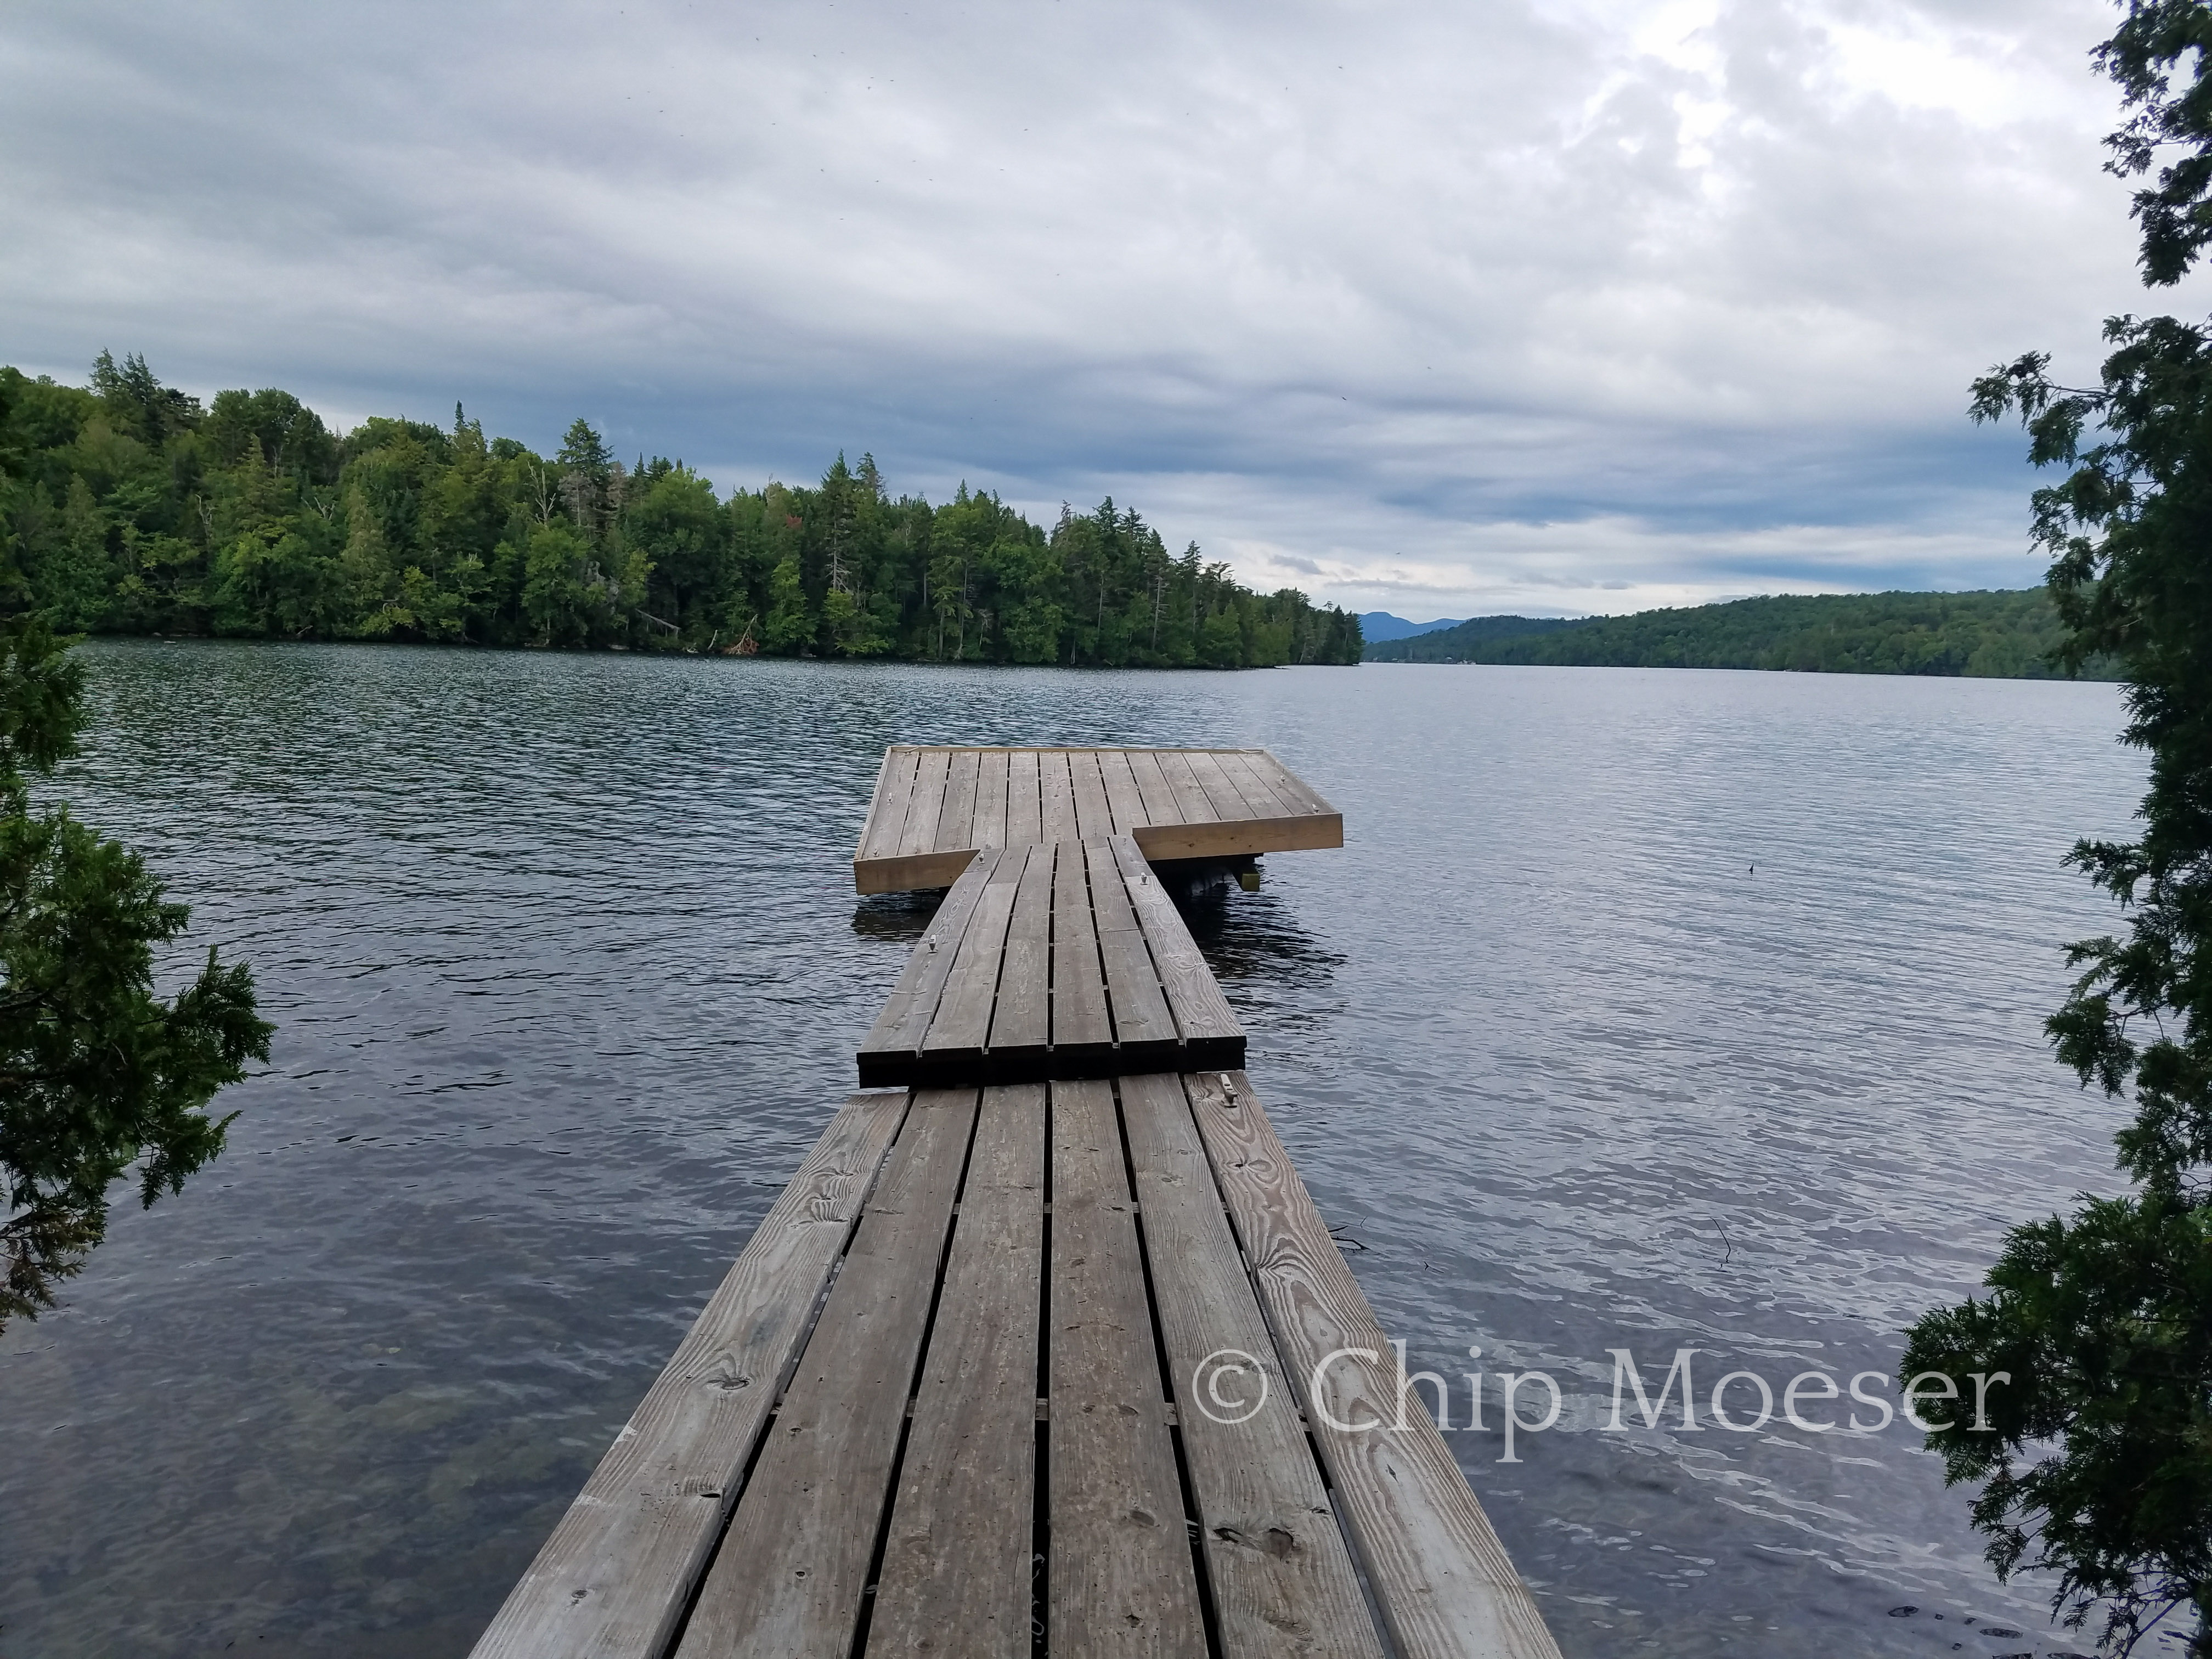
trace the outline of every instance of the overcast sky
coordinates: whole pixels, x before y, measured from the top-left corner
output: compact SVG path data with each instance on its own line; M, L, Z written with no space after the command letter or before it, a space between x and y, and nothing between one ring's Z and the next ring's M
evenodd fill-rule
M2033 585L2019 434L1966 422L1966 381L1992 362L2042 346L2072 375L2094 374L2097 322L2111 311L2201 310L2192 290L2149 296L2136 282L2125 186L2099 172L2115 100L2086 60L2117 15L2103 0L1474 0L1456 5L1112 3L299 6L54 0L9 7L0 46L0 360L79 381L97 350L143 351L162 379L193 390L283 385L343 425L374 412L450 421L453 404L543 451L581 413L623 453L681 456L726 486L817 477L836 450L873 452L894 489L943 499L963 477L1042 516L1110 495L1259 584L1411 616L1618 611L1759 592Z

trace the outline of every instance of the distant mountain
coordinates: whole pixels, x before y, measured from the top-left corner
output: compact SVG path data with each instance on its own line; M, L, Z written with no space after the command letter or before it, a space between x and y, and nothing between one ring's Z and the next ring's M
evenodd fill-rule
M1409 631L1401 634L1377 633L1368 615L1361 617L1366 660L1425 661L1498 660L1491 658L1469 655L1470 650L1501 641L1546 634L1582 626L1587 619L1539 618L1510 615L1482 617L1455 623L1442 622L1427 624L1400 624ZM1400 622L1386 613L1376 613L1387 623Z
M1364 641L1369 644L1402 639L1460 625L1462 619L1443 619L1425 623L1414 623L1387 612L1361 613L1359 619Z
M2047 658L2065 635L2045 589L1771 597L1569 622L1511 617L1478 617L1453 629L1368 647L1366 660L1737 669L2037 678L2057 676ZM2084 668L2084 678L2112 678L2111 665L2094 661Z

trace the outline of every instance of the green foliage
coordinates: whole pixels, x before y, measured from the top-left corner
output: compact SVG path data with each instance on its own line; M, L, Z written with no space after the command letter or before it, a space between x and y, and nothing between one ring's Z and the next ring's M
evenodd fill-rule
M1768 597L1583 621L1482 617L1445 630L1368 646L1367 660L1539 664L1559 665L1649 666L2035 678L2070 672L2053 660L2065 656L2069 635L2047 591ZM2112 678L2111 659L2094 653L2074 665L2087 678Z
M2203 54L2212 50L2212 14L2200 0L2129 0L2126 16L2112 37L2095 49L2094 62L2120 87L2131 116L2104 142L2112 153L2106 169L2118 177L2137 177L2151 170L2160 150L2179 147L2183 154L2160 168L2156 185L2135 193L2133 211L2142 228L2140 262L2147 284L2169 286L2185 275L2212 236L2212 83L2203 75ZM2189 82L2178 95L2172 91L2172 72L2184 58L2193 58Z
M2204 561L2212 514L2212 331L2173 318L2109 320L2111 352L2094 390L2055 385L2041 353L1994 369L1973 387L1976 419L2021 416L2036 463L2069 467L2064 481L2034 495L2034 537L2052 556L2048 586L2068 633L2060 657L2075 665L2107 653L2118 663L2130 716L2124 740L2148 751L2152 764L2136 842L2079 842L2069 859L2123 907L2128 932L2079 942L2069 952L2081 977L2047 1028L2061 1061L2115 1097L2132 1092L2136 1113L2117 1142L2133 1191L2014 1231L1989 1279L1990 1298L1925 1315L1910 1333L1905 1370L2009 1370L2011 1395L1996 1394L1986 1430L1954 1420L1929 1435L1951 1480L1984 1482L1973 1514L2001 1572L2023 1562L2058 1572L2058 1605L2077 1626L2101 1602L2107 1642L2129 1648L2162 1618L2197 1614L2192 1654L2212 1655L2212 593ZM2147 281L2173 282L2212 240L2212 86L2205 74L2212 9L2203 0L2137 0L2098 60L2119 82L2136 116L2112 141L2121 173L2147 171L2157 143L2189 146L2136 200ZM2186 57L2190 84L2175 96L2168 78Z
M204 1110L217 1090L240 1079L247 1059L266 1059L271 1028L257 1017L252 977L242 964L222 965L211 950L198 977L167 1001L154 994L155 949L179 937L189 916L128 848L101 838L61 811L33 811L27 782L72 755L82 721L82 672L36 617L0 623L0 1173L7 1199L0 1231L0 1325L54 1305L56 1282L76 1273L106 1231L108 1188L136 1165L143 1204L172 1192L222 1149L228 1119L211 1120Z
M1931 1371L1956 1380L1971 1403L1972 1375L2007 1379L1986 1390L1984 1427L1966 1410L1928 1437L1952 1482L1983 1482L1971 1514L2001 1575L2025 1562L2057 1570L2069 1624L2078 1627L2100 1600L2106 1603L2106 1637L2121 1645L2212 1587L2212 1447L2207 1447L2206 1378L2212 1374L2212 1210L2154 1194L2087 1202L2073 1218L2054 1217L2014 1230L1988 1279L1990 1297L1929 1312L1914 1325L1899 1371L1903 1380ZM2058 1455L2037 1455L2055 1442Z
M838 458L815 487L717 492L682 463L658 458L627 468L589 422L576 420L550 460L511 439L490 439L456 406L453 428L378 416L339 437L288 392L224 390L207 407L160 383L141 358L101 356L88 391L0 368L0 610L27 608L68 631L393 640L1004 663L1240 667L1358 660L1357 619L1292 592L1252 593L1191 547L1173 558L1143 519L1113 504L1040 528L994 496L959 489L946 505L889 495L872 457Z

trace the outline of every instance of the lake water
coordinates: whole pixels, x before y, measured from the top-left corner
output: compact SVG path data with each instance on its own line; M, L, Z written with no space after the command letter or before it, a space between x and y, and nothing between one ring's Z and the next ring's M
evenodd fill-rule
M929 911L921 899L854 900L847 863L887 743L1267 744L1345 811L1346 848L1268 858L1265 890L1197 906L1192 924L1250 1033L1253 1079L1385 1327L1438 1372L1547 1370L1568 1394L1560 1425L1504 1452L1497 1422L1449 1438L1569 1656L2063 1652L2035 1585L1997 1586L1935 1462L1901 1424L1879 1434L1604 1426L1617 1347L1657 1381L1677 1347L1695 1347L1700 1394L1723 1373L1890 1372L1914 1315L1977 1285L2006 1225L2112 1187L2113 1109L2050 1062L2039 1023L2063 994L2062 941L2111 925L2107 909L2057 860L2077 835L2124 833L2142 778L2111 686L1706 672L1412 666L1167 676L142 641L87 647L100 724L60 790L94 824L137 842L195 910L193 939L251 962L278 1033L272 1066L228 1097L240 1111L225 1157L147 1213L130 1200L63 1310L0 1336L0 1655L464 1655L850 1085L852 1054Z

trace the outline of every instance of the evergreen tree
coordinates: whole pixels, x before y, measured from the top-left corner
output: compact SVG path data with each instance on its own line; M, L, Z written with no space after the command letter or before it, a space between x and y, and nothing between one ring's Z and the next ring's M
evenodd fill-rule
M2076 1627L2101 1605L2105 1642L2124 1650L2160 1623L2196 1626L2190 1651L2212 1656L2212 587L2205 580L2205 548L2212 543L2212 329L2170 318L2116 318L2105 329L2113 349L2095 390L2054 384L2043 353L1994 370L1974 387L1978 420L2018 411L2030 432L2033 459L2071 468L2063 483L2035 494L2035 537L2053 556L2048 584L2069 633L2063 653L2072 664L2106 653L2118 661L2130 718L2124 737L2151 757L2138 841L2080 842L2069 858L2129 915L2128 931L2070 947L2082 977L2047 1026L2060 1060L2112 1097L2133 1093L2136 1115L2118 1142L2131 1192L2014 1230L1989 1278L1990 1297L1925 1315L1911 1331L1903 1373L2008 1374L2008 1386L1989 1392L1986 1424L1960 1414L1929 1436L1951 1480L1984 1483L1972 1514L2001 1575L2023 1564L2057 1573L2057 1609ZM2137 176L2179 148L2136 201L2146 281L2168 285L2189 270L2212 237L2212 6L2204 0L2131 0L2120 28L2096 53L2134 114L2111 141L2113 172Z
M128 848L98 836L61 810L33 811L27 783L74 754L82 720L81 670L35 617L0 623L0 1173L7 1200L0 1229L0 1325L55 1305L57 1282L77 1273L106 1231L110 1188L136 1166L143 1204L171 1192L222 1150L228 1118L211 1119L204 1109L218 1089L240 1079L246 1060L267 1060L271 1028L257 1017L251 973L210 957L197 980L166 1002L153 994L154 948L181 935L189 916Z
M450 426L378 416L337 438L296 398L279 389L221 391L206 410L156 378L142 357L101 356L87 390L0 369L0 610L27 608L65 629L749 653L1037 664L1231 667L1358 659L1356 623L1291 591L1259 596L1191 552L1175 561L1139 514L1109 501L1047 532L992 495L961 486L946 505L890 495L873 455L835 461L815 485L717 492L679 461L641 457L633 475L586 420L575 420L550 461L511 439L490 439L457 403Z

